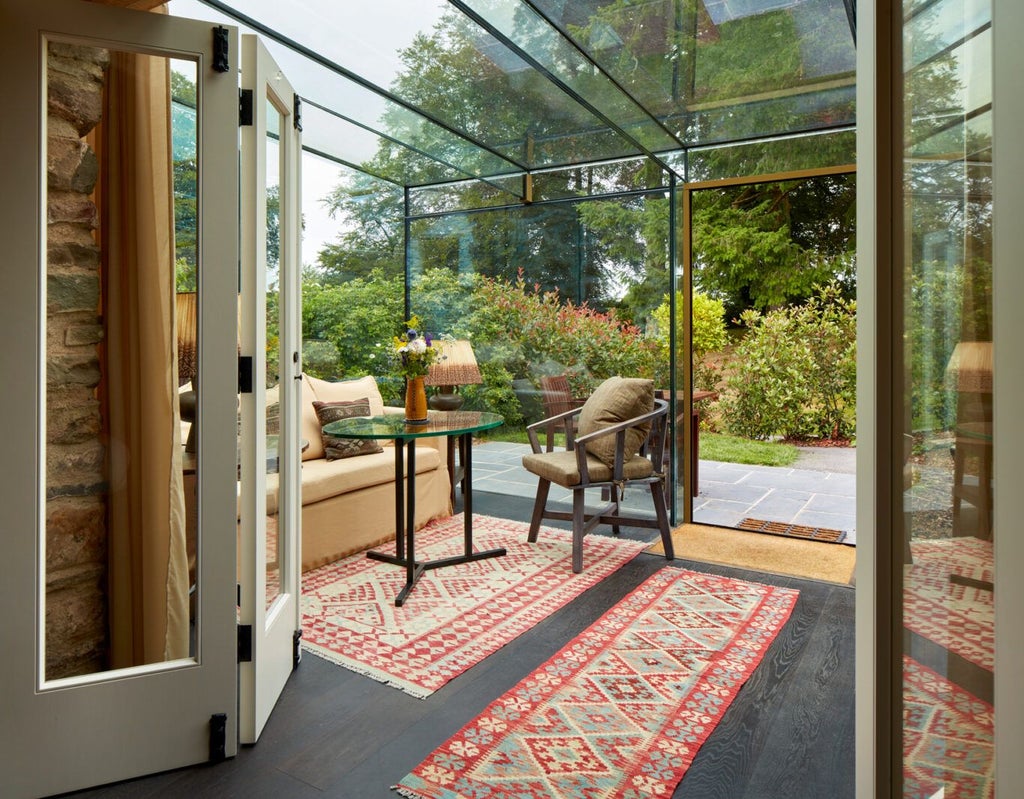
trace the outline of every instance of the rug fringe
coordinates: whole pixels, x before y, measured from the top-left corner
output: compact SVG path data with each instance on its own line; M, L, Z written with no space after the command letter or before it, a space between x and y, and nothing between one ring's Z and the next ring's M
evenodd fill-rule
M403 787L400 785L394 785L390 788L401 796L406 797L408 799L425 799L424 795Z
M394 676L345 658L334 656L314 647L315 645L303 643L301 648L306 652L332 663L388 686L396 688L418 699L425 699L435 692L407 682L395 679Z

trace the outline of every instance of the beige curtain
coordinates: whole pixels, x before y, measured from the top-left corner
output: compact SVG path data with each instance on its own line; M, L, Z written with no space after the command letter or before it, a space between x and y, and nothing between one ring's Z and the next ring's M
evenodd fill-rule
M106 388L109 416L110 519L109 565L111 668L118 668L189 656L189 612L184 500L182 480L175 327L174 236L168 65L166 58L112 52L103 127L102 229L104 261L103 311L106 324Z

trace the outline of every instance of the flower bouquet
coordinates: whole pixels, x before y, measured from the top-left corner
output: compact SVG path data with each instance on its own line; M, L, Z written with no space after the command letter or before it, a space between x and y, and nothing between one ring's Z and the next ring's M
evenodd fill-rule
M427 420L427 403L423 378L428 374L431 364L444 357L438 348L433 347L430 334L419 332L420 320L414 316L406 322L406 334L394 338L392 351L398 372L406 379L406 395L405 400L406 422L422 422Z

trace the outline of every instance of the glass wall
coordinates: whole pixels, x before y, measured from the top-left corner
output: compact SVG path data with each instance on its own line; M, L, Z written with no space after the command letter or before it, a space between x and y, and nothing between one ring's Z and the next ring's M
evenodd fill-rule
M903 796L956 796L989 797L994 795L993 731L994 629L993 463L992 190L992 93L991 4L985 0L906 0L904 7L903 298L904 338L902 351L904 398L902 465L903 487L902 608Z

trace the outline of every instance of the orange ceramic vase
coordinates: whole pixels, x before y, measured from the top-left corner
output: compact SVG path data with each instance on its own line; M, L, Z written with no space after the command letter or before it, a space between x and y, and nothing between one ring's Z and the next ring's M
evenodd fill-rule
M421 423L426 421L428 417L428 407L423 376L416 377L407 378L405 398L405 421L409 423Z

